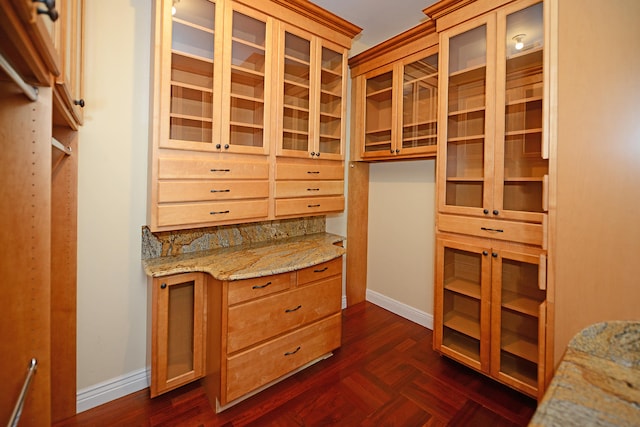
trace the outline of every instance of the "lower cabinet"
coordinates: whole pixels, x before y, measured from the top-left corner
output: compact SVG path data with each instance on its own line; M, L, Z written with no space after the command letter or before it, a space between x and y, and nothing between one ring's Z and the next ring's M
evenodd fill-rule
M538 398L544 389L545 373L546 291L546 252L537 248L491 240L439 234L436 240L436 273L434 315L434 348L443 354L533 397Z
M151 383L150 388L152 397L181 386L204 376L205 348L205 282L206 276L202 273L188 273L152 279L152 316Z
M217 409L221 410L327 355L341 344L342 257L316 265L290 272L236 281L219 281L204 273L187 273L152 279L152 307L151 392L152 397L201 378L205 378L205 388L211 400L217 400Z

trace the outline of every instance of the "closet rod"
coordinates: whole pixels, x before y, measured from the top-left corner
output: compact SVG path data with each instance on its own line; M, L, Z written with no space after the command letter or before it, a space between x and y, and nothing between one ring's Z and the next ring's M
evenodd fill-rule
M20 88L31 101L36 101L38 97L38 89L26 83L19 74L18 74L4 57L1 53L0 55L0 66L6 73Z
M71 155L72 154L72 150L71 147L66 147L60 142L57 139L53 138L52 139L52 146L58 149L67 155Z

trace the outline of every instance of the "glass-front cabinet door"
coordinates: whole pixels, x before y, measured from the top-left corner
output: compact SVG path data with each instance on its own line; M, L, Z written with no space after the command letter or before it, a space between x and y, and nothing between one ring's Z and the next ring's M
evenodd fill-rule
M218 49L214 49L215 41L215 27L221 27L221 20L216 13L216 3L206 0L183 0L174 4L170 1L163 2L163 14L165 22L171 29L171 44L166 44L163 56L168 63L163 65L162 70L168 69L169 89L163 92L163 110L161 116L166 123L162 124L163 134L160 140L161 147L210 151L215 149L213 144L218 143L220 122L213 119L219 115L213 103L214 93L218 89L214 83L214 74L218 74L220 69Z
M319 94L319 107L317 116L319 121L319 129L315 153L317 158L340 160L344 159L344 143L346 136L346 126L344 119L346 112L346 54L345 49L338 46L334 46L325 41L319 41L323 44L320 49L320 62L319 73L320 77Z
M493 154L489 152L493 138L493 117L494 65L487 58L493 58L494 53L495 15L491 15L470 21L464 25L442 33L440 50L441 54L441 95L446 102L441 103L440 118L440 149L439 154L441 186L439 205L441 211L453 213L482 215L485 208L491 205L492 160Z
M436 242L436 279L434 333L434 347L439 351L480 371L489 373L490 285L490 249L484 247L457 241L438 238Z
M497 81L497 102L495 160L495 195L494 206L506 218L542 222L542 215L547 209L545 200L548 182L548 157L543 120L545 110L544 97L543 59L544 43L543 2L526 1L517 3L498 12Z
M540 397L538 391L544 390L544 373L546 310L546 258L543 253L535 254L502 250L492 252L492 327L491 374L502 381L532 396Z
M395 148L392 141L392 135L396 132L395 127L393 111L397 108L393 90L394 72L393 65L385 68L376 70L364 75L364 108L365 112L364 125L363 158L368 155L375 156L375 152L385 156L393 153Z

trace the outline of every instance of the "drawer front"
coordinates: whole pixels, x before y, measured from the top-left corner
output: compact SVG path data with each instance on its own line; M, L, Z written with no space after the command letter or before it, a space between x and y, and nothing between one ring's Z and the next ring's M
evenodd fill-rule
M224 180L233 179L263 179L267 180L269 177L269 165L267 161L262 162L234 160L220 160L200 158L168 158L164 157L159 159L158 176L159 179L220 179Z
M268 181L160 181L158 184L158 203L177 202L225 200L259 198L267 198L269 195L269 185Z
M341 308L341 291L342 285L341 276L337 276L302 288L296 288L284 293L277 294L228 308L227 343L227 355L303 325L338 312Z
M344 193L344 181L278 181L276 183L275 198L282 198L309 197L343 195Z
M276 163L276 180L344 180L344 168L342 162L334 162L337 164L316 164L312 163Z
M256 278L234 281L229 283L228 288L228 305L232 305L286 290L295 285L295 272L281 274Z
M340 212L344 211L344 196L331 196L329 197L301 198L289 199L277 199L275 205L275 216L281 216L306 215L312 215L330 212Z
M545 246L544 242L543 225L539 224L525 223L510 221L455 216L439 214L437 224L438 230L444 232L460 233L470 235L499 240L509 241L541 246Z
M342 257L339 257L332 260L310 267L302 269L297 272L297 282L299 286L328 277L336 275L341 275L342 271Z
M339 313L328 318L299 329L291 333L270 341L244 352L228 358L227 362L226 399L222 399L225 404L265 385L340 347L341 343L341 314Z
M158 208L158 226L186 225L191 224L241 220L242 219L253 219L266 218L268 214L268 200L235 201L226 201L203 203L186 203L166 205L160 205Z

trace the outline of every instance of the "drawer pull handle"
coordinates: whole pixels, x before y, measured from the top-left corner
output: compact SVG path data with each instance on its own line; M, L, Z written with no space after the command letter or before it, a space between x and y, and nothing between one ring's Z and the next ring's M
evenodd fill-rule
M216 211L218 212L214 211L210 212L211 215L222 214L226 214L231 212L228 210L225 211Z
M302 309L302 305L298 305L296 308L292 309L287 309L286 308L285 313L289 313L294 312L300 309L301 307Z
M254 289L263 289L267 287L272 284L271 280L263 285L255 285L251 288Z
M320 174L320 171L307 171L307 174Z
M229 193L230 191L230 189L226 189L222 190L211 189L210 192L213 193Z
M229 172L232 170L228 169L214 169L216 168L209 170L212 172Z
M313 205L308 205L309 208L319 207L322 205L318 204L311 204Z
M314 270L314 273L320 273L325 271L328 270L328 267L324 267L324 268L318 270Z
M284 356L288 356L296 354L301 348L299 345L294 351L289 352L285 352L284 355Z
M501 233L505 231L501 229L497 229L491 228L481 227L481 230L486 231L493 232L497 232Z
M320 191L320 188L307 188L307 191Z

